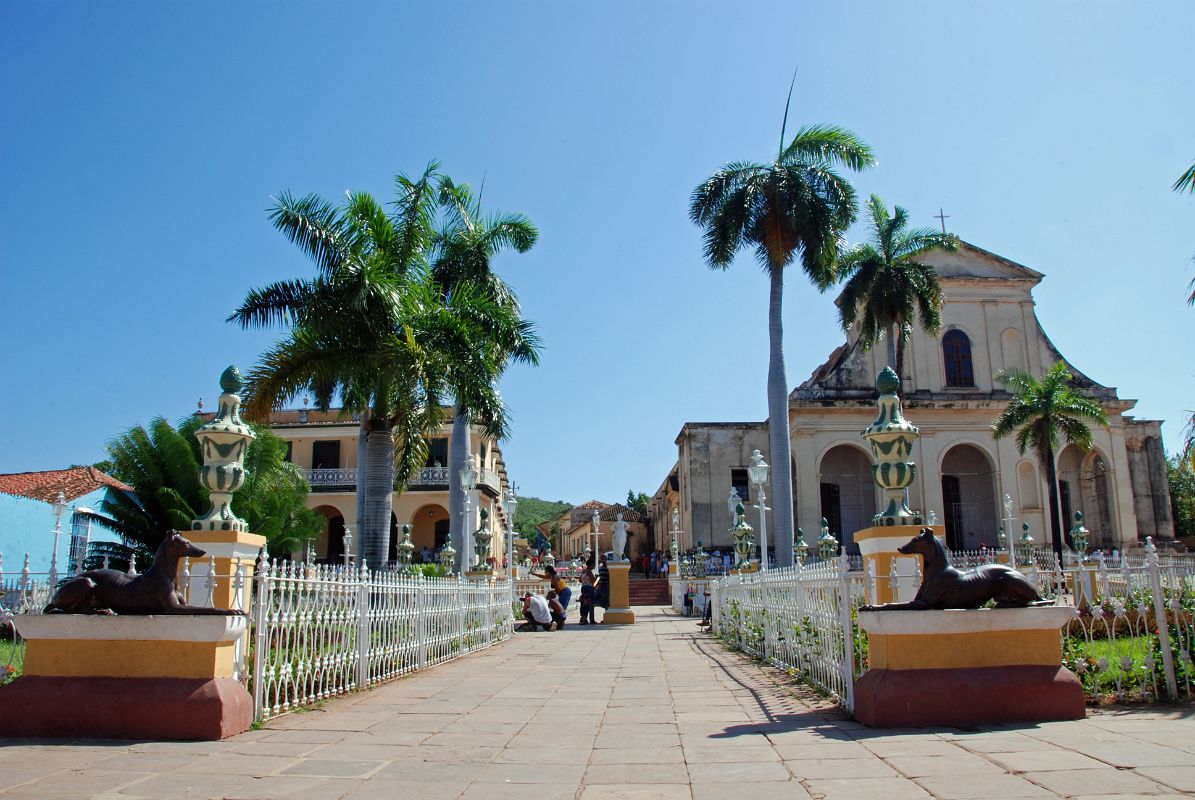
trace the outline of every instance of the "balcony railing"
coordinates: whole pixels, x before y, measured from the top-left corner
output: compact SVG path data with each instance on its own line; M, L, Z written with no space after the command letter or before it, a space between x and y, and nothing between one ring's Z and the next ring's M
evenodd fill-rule
M449 467L425 467L416 474L411 476L407 483L408 487L447 487L449 480Z
M306 471L306 477L313 491L327 490L333 488L355 488L357 484L357 469L313 469Z

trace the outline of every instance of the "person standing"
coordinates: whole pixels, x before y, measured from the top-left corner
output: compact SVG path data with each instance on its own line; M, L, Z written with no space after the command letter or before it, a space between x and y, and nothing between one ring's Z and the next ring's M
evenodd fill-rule
M609 606L610 600L609 573L607 563L607 554L600 555L597 578L595 585L595 604L606 610Z
M581 617L579 625L596 624L594 616L595 610L595 585L596 577L591 566L587 562L581 576L581 588L580 607Z

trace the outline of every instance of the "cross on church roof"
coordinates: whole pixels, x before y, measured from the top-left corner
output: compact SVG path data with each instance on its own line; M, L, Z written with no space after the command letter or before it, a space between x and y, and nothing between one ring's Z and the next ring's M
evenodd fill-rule
M945 219L951 217L951 215L944 215L942 207L941 206L939 210L939 214L934 217L940 220L943 234L947 233L946 232L945 223Z

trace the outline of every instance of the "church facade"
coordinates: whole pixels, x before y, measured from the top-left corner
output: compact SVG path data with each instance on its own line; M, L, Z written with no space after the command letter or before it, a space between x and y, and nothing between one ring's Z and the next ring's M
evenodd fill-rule
M1048 496L1044 471L1031 453L1018 454L1013 438L993 440L990 425L1010 399L994 377L1000 369L1018 368L1039 376L1064 357L1050 341L1037 318L1033 293L1043 274L963 242L956 252L934 251L921 259L936 268L943 291L942 327L935 338L916 327L906 347L903 381L905 415L923 433L913 452L919 475L910 488L910 506L938 519L953 550L995 545L998 526L1011 527L1010 539L1018 538L1023 521L1038 542L1048 541ZM886 342L865 349L853 329L839 348L789 395L789 424L793 461L795 517L810 544L816 539L822 517L848 550L854 553L853 532L869 526L880 498L871 476L871 458L860 433L875 418L876 376L888 363ZM1093 427L1093 448L1084 454L1071 444L1056 455L1061 507L1069 529L1074 511L1082 511L1092 548L1130 548L1149 535L1159 540L1174 538L1160 422L1128 416L1136 401L1119 397L1115 388L1098 383L1067 361L1078 388L1100 401L1109 419L1109 427ZM661 515L657 525L677 508L687 540L729 544L724 507L733 480L750 462L740 453L718 453L696 464L684 454L685 430L678 439L678 463L653 500L653 512ZM760 439L758 422L741 424L745 438ZM1011 516L1005 510L1005 496L1011 501ZM710 475L713 465L727 474ZM718 423L724 429L737 423Z

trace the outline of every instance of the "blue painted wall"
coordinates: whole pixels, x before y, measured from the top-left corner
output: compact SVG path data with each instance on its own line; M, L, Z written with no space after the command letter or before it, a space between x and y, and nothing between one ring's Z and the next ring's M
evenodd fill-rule
M55 522L52 504L41 501L0 493L0 554L5 579L18 576L22 569L25 555L29 555L31 573L49 573L52 556ZM71 501L62 521L62 530L58 547L58 566L60 573L66 574L69 562L74 512L77 508L86 507L98 513L110 489L101 487ZM100 541L119 542L119 537L92 521L89 526L80 522L74 528L81 533L86 532L91 542Z

